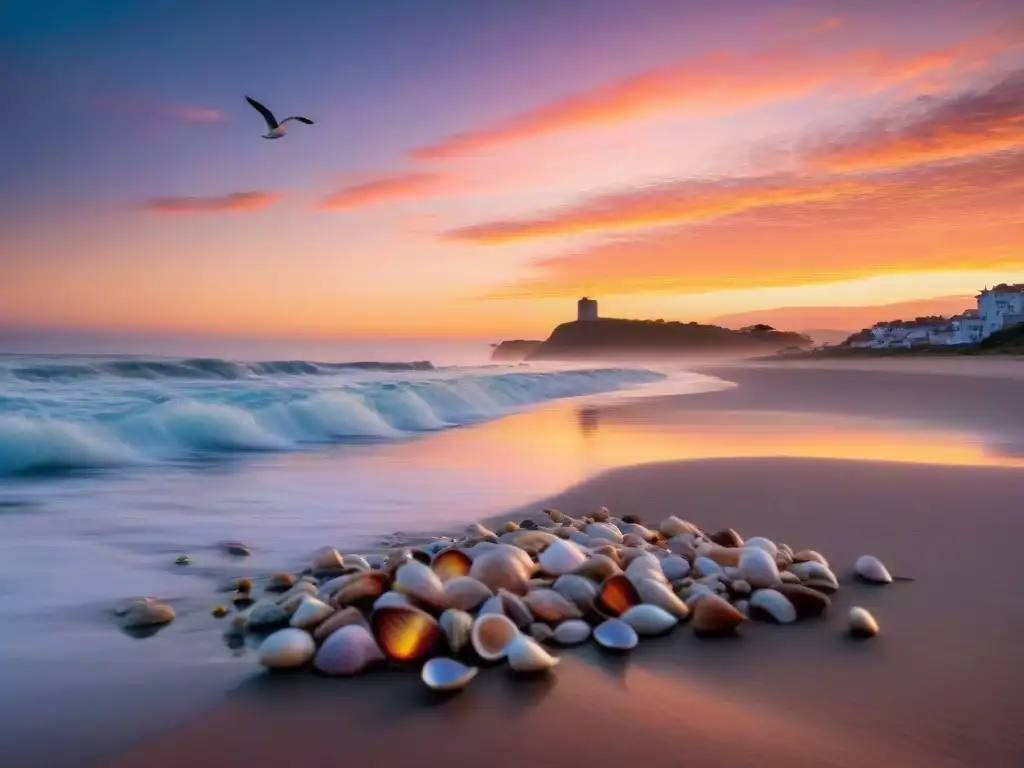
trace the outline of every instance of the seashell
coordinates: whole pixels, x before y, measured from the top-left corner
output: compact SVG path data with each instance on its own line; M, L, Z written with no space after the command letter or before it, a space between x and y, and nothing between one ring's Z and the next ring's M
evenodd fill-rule
M600 586L596 603L596 608L606 615L617 617L633 606L641 602L636 587L624 574L619 574L606 579Z
M364 573L357 573L347 577L348 581L334 591L330 600L335 607L343 607L355 604L370 604L388 591L391 585L391 579L386 572L378 571L369 571Z
M520 634L519 630L511 620L503 614L491 613L478 615L473 624L471 632L471 643L478 656L485 661L496 661L504 657L506 648L512 640Z
M618 546L606 541L602 542L598 541L588 550L591 557L600 555L609 558L621 569L625 564L622 555Z
M782 624L788 624L797 620L797 611L790 601L781 593L774 589L759 589L754 592L748 601L752 614L757 611L767 615L777 623Z
M549 589L539 589L528 592L522 599L530 610L534 618L538 621L556 623L569 619L581 618L582 614L579 608L572 602L555 590Z
M409 597L427 604L436 606L444 604L444 587L440 579L431 568L418 561L411 561L399 567L394 576L393 589L403 593Z
M700 529L691 523L682 520L674 516L670 516L661 522L658 529L662 535L669 539L684 534L688 534L701 535Z
M613 618L605 621L596 627L593 631L594 640L601 646L609 650L624 651L632 649L638 644L639 640L637 633L631 626L620 619Z
M355 554L347 554L342 557L342 560L345 570L353 570L361 572L369 571L372 569L369 561L361 555Z
M329 579L319 586L316 595L322 600L326 602L330 602L333 596L338 590L360 577L361 574L355 573L347 573Z
M279 630L267 636L259 646L257 652L258 661L263 666L270 669L292 668L302 666L309 662L314 656L316 652L316 646L310 634L303 630L295 628L288 628Z
M639 636L654 636L666 633L678 623L678 619L663 609L653 604L643 603L632 607L622 614L620 618L634 629Z
M623 534L624 538L628 535L633 535L647 543L651 542L660 537L658 532L652 531L643 525L638 523L633 523L623 522L617 526Z
M409 548L403 547L390 550L386 555L384 564L381 570L387 573L392 577L399 567L413 560L412 553Z
M751 593L751 585L747 582L743 580L735 580L729 586L730 593L740 597L745 597Z
M878 633L879 629L877 622L874 618L866 609L859 607L854 607L849 610L848 621L850 634L859 637L872 637Z
M739 565L740 558L745 549L729 548L723 547L709 542L696 544L696 556L702 556L711 559L723 568L729 566L735 567Z
M800 584L801 582L800 578L794 573L790 571L786 570L784 571L780 571L780 578L782 583L795 584Z
M322 547L313 554L311 565L313 572L324 572L341 571L345 568L343 559L336 549L329 547Z
M511 554L508 550L496 549L476 558L473 562L469 575L484 584L495 592L500 589L505 589L515 594L525 594L528 589L527 583L532 573L532 561L529 566L525 565L518 555ZM523 551L510 547L509 549L519 552L524 557L529 557Z
M739 568L744 578L754 589L771 587L780 582L780 576L772 554L761 548L755 547L749 547L738 551L742 552L739 563Z
M673 554L661 560L660 566L666 579L670 581L675 581L685 577L689 574L691 567L689 561L685 558L679 555Z
M533 639L527 635L517 634L506 647L504 652L510 667L513 671L521 673L537 673L546 671L558 664L559 659L550 654Z
M370 618L371 630L385 656L394 661L413 661L423 658L433 651L441 637L441 630L436 620L423 610L410 606L393 606L375 610Z
M873 556L865 555L858 558L855 564L855 571L858 577L865 581L872 583L884 584L891 583L893 579L890 574L881 561Z
M698 576L705 576L721 574L724 573L718 563L708 557L702 556L698 556L694 562L694 570Z
M788 569L800 578L803 585L829 593L838 590L838 582L835 576L829 568L815 561L810 561L802 563L795 563Z
M591 554L574 572L575 575L587 578L597 583L601 583L611 576L622 573L622 569L615 560L608 556L603 554Z
M456 577L465 576L469 574L472 564L471 558L462 549L450 548L439 553L432 559L431 568L439 578L443 582Z
M690 610L684 601L673 592L669 586L660 581L648 580L643 580L635 585L639 596L644 604L655 605L680 621L685 620L690 615Z
M689 589L684 601L691 613L698 602L706 596L716 596L717 594L713 589L703 584L698 584L694 583Z
M350 624L334 631L324 642L313 659L313 666L319 671L329 675L349 676L358 674L375 664L382 662L385 657L370 631L363 624Z
M312 596L304 596L296 609L289 622L291 626L310 631L336 611L333 607Z
M775 586L774 590L785 596L795 608L798 618L822 616L831 604L828 596L817 590L802 585L785 583Z
M369 628L363 615L359 609L350 606L339 610L315 627L313 637L316 642L320 643L327 639L331 634L344 627L356 624Z
M294 585L295 581L294 577L288 573L281 572L270 576L265 586L265 591L270 592L283 592L289 589Z
M556 626L553 634L553 638L556 643L566 646L576 645L585 642L590 636L591 632L591 628L584 620L572 619L563 622Z
M372 570L378 570L383 568L386 563L386 555L378 553L364 555L364 558L370 566Z
M646 580L659 581L668 583L659 565L653 564L644 559L637 559L626 569L625 576L635 585L642 581Z
M318 588L309 582L303 581L299 581L291 588L276 598L276 602L283 607L290 601L297 597L316 596L318 592Z
M570 522L571 520L566 514L554 509L546 509L542 511L554 522L561 524Z
M479 541L497 541L497 537L495 533L489 529L478 523L473 523L466 527L465 533L466 537L472 540Z
M745 544L745 548L755 548L760 549L768 553L774 560L778 553L778 546L772 541L764 537L756 536L746 540Z
M739 548L744 546L744 540L733 528L726 528L708 535L708 539L712 542L720 546L728 548Z
M582 547L590 547L593 543L593 539L583 532L573 529L568 536L569 540Z
M666 542L666 547L671 553L679 555L689 560L696 558L696 548L695 537L691 534L683 534L668 539Z
M511 534L506 534L501 537L500 542L507 545L513 546L531 555L539 553L554 543L560 540L558 536L550 532L542 530L522 530Z
M725 580L730 581L742 580L742 573L738 567L730 566L724 566L722 570Z
M379 608L397 606L411 605L409 599L402 593L392 590L383 593L373 604L372 607L375 610Z
M801 551L794 553L792 558L794 563L812 562L817 562L829 568L828 562L823 555L813 550L801 550Z
M547 623L535 622L528 627L528 632L533 639L539 643L547 642L552 639L554 635L554 631Z
M445 636L449 650L453 653L459 653L470 642L473 623L473 617L467 612L454 609L448 609L442 613L438 621L439 625Z
M610 518L610 514L609 510L605 507L601 507L595 512L591 516L595 521L600 522L607 522Z
M586 560L586 556L579 546L569 541L558 539L548 546L539 556L538 563L542 572L555 576L560 576L574 571Z
M493 596L492 591L485 585L473 578L466 576L452 578L444 586L443 604L448 607L466 611L473 611L481 605L489 598Z
M793 561L791 552L784 550L781 545L775 558L777 566L781 569L784 569L790 565Z
M623 535L623 545L630 547L642 547L646 542L643 538L636 534L632 533L627 533Z
M255 631L264 631L286 625L290 619L288 613L275 603L268 601L260 601L253 606L246 615L247 629Z
M595 522L588 525L584 531L589 536L593 539L604 540L610 541L616 543L621 543L623 538L622 533L614 526L607 523Z
M693 609L691 624L696 634L700 636L715 636L731 634L746 618L743 614L725 600L717 595L707 595L698 600Z
M520 528L519 524L514 521L507 521L503 527L503 532L507 533L519 530Z
M598 586L591 580L575 574L565 574L555 581L552 588L558 593L575 604L579 608L586 609L593 605L598 593Z
M421 670L421 678L428 687L439 692L451 692L460 690L468 684L478 673L478 668L467 666L456 660L444 657L439 657L428 660Z

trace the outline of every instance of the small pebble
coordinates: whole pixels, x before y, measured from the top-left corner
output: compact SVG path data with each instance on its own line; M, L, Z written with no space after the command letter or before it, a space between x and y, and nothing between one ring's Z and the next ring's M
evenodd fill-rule
M228 615L228 609L223 605L216 605L212 610L212 616L216 618L222 618Z
M192 562L190 557L186 555L182 555L176 558L175 563L180 566L188 565Z

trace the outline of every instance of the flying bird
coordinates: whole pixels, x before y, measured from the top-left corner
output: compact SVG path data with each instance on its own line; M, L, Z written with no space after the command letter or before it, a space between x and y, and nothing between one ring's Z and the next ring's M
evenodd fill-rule
M264 139L277 139L284 136L286 129L285 124L294 120L309 125L314 125L313 121L307 118L299 116L291 116L286 118L279 123L271 111L261 104L250 97L246 96L247 102L262 115L268 127L268 133L262 136Z

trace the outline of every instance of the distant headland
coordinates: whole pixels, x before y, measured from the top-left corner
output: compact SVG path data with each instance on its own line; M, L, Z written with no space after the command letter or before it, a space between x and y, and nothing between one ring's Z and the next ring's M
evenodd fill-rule
M577 320L559 324L545 341L520 339L493 345L492 359L496 361L519 361L564 360L621 357L679 356L706 353L770 353L789 348L804 349L812 344L810 337L794 332L779 331L767 325L759 324L736 330L693 322L600 318L595 300L584 297L577 304Z

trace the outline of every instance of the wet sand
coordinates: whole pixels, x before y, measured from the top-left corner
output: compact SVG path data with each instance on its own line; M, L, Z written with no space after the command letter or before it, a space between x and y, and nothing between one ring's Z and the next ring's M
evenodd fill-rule
M747 536L759 535L824 552L844 583L827 618L783 627L748 621L737 640L698 640L685 625L666 638L645 641L628 657L609 657L590 647L560 651L563 661L548 681L511 681L505 668L486 669L470 687L454 698L439 701L428 695L414 672L381 672L351 681L256 672L221 702L184 725L135 746L102 764L110 766L271 766L345 763L460 766L587 763L591 765L1010 766L1024 762L1024 731L1017 698L1024 682L1018 642L1024 631L1019 543L1024 533L1024 473L1017 469L800 459L723 459L646 465L609 472L542 503L575 515L599 505L656 519L675 513L709 529L731 525ZM879 556L894 573L916 579L881 587L854 584L848 574L855 557L865 552ZM881 625L880 636L860 643L844 636L845 611L853 604L869 607ZM524 516L524 508L501 518Z

